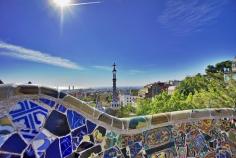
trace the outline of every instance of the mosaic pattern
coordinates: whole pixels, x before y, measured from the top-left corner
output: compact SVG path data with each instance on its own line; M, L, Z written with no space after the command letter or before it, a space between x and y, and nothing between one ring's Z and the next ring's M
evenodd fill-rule
M88 108L76 102L71 103L71 107L67 104L63 104L61 100L59 105L56 100L45 96L38 99L27 99L23 96L12 105L8 113L4 113L0 118L0 157L29 158L75 158L77 157L84 158L171 158L175 157L182 158L236 158L236 127L235 112L232 108L230 112L219 110L212 111L210 115L215 117L208 118L201 115L209 115L205 112L196 112L192 111L190 116L187 114L183 115L176 112L170 117L166 114L162 114L158 116L146 117L137 117L126 120L121 120L108 116L102 123L97 120L91 120L86 113L97 117L103 113L94 114L89 112ZM54 94L49 96L61 96L53 90ZM188 116L199 118L190 120ZM170 122L170 118L177 122ZM71 108L77 105L78 109ZM120 129L110 127L119 127ZM45 92L49 93L45 88ZM105 122L113 122L110 124Z
M9 113L12 119L12 122L14 122L15 126L19 128L26 128L38 130L42 125L44 121L47 116L48 110L38 105L32 101L29 101L25 100L21 102L18 102L18 104L12 108L12 109Z

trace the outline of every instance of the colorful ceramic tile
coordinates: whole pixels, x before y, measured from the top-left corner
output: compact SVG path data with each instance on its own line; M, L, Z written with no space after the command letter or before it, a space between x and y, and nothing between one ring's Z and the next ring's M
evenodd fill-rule
M63 113L65 113L67 109L66 108L64 105L61 105L57 104L55 108L57 110Z
M60 154L59 139L57 139L51 144L50 145L47 149L46 151L45 158L62 158L61 154Z
M129 123L129 129L137 129L142 128L147 126L147 123L144 117L134 117L136 118L132 118Z
M9 118L5 116L5 117L0 118L0 146L4 143L9 136L10 134L14 132L14 128L11 123L12 122L8 119Z
M15 126L19 128L26 129L26 128L38 130L43 124L48 113L48 110L40 106L32 101L25 100L25 101L20 102L19 101L17 105L13 107L9 113Z
M150 156L154 154L154 153L158 153L160 154L155 154L156 155L160 155L161 152L168 150L169 151L173 151L171 152L175 154L173 155L176 155L176 151L174 151L175 149L175 143L173 142L169 142L171 143L163 144L165 145L156 146L152 148L146 150L146 154ZM172 148L174 149L169 149Z
M140 143L136 143L134 144L130 146L129 146L131 158L135 158L137 154L141 151L142 147L142 144Z
M73 152L75 153L73 153L69 155L65 157L67 158L78 158L80 156L79 153Z
M94 147L94 144L90 142L82 142L78 147L76 150L78 152L82 152L92 147L93 145Z
M31 141L39 132L37 130L27 129L21 129L20 132L21 136L22 135L26 142L31 142Z
M0 157L3 158L21 158L21 156L20 155L10 154L5 154L7 153L3 154L5 153L0 153Z
M62 156L65 157L71 154L72 152L72 142L70 134L69 136L68 136L61 138L60 139L60 145Z
M45 98L40 98L39 100L47 105L52 108L53 106L54 108L55 103L56 102Z
M19 154L23 152L23 151L27 146L27 144L23 141L19 135L20 134L13 134L12 136L7 139L1 147L0 150L3 151L13 153L17 153Z
M87 150L80 154L82 155L79 157L84 158L94 157L97 156L102 150L102 149L100 145L96 145L98 146L95 146Z
M107 132L105 139L104 146L105 150L106 149L110 148L116 145L118 141L118 136L115 132L111 131Z
M36 151L37 157L39 157L43 155L43 154L53 141L55 138L52 136L51 136L49 132L45 130L44 130L36 136L32 143L33 147Z
M146 145L151 146L149 147L159 145L169 142L171 139L171 129L168 125L167 127L163 127L154 129L144 132L145 137L145 141Z
M106 129L104 127L100 126L98 127L94 130L93 135L94 138L96 143L101 143L102 142L104 138L106 133Z
M130 158L130 152L129 147L125 147L127 148L122 148L121 151L123 155L124 158Z
M96 124L88 120L86 121L88 132L89 134L93 132L93 131L96 127Z
M203 135L202 134L198 134L200 135L197 135L193 142L195 150L199 151L200 150L206 145L206 142Z
M74 129L81 126L85 124L85 118L83 116L76 112L71 110L68 110L67 112L67 116L69 124L71 129Z
M66 116L63 114L55 110L53 110L46 121L44 127L46 129L52 133L57 136L63 136L67 135L70 131Z
M236 120L233 118L225 118L228 116L216 115L222 118L191 120L188 122L179 122L172 125L164 126L156 128L153 126L149 129L150 125L156 125L162 122L166 122L169 118L160 116L149 119L145 117L137 117L121 120L117 118L118 127L123 127L125 133L121 134L108 126L105 128L96 124L98 120L90 121L78 112L88 110L92 117L93 109L83 105L74 98L72 103L77 105L78 111L67 109L64 105L56 104L56 102L46 97L39 99L41 104L38 103L38 97L34 99L21 101L11 109L8 116L1 114L0 123L0 158L15 158L19 157L28 158L92 158L154 158L163 158L161 157L170 158L174 157L183 158L189 157L206 158L233 158L236 154L236 128ZM105 120L111 117L105 114L99 119L111 123L111 120ZM56 108L51 110L50 116L47 109ZM56 91L53 95L59 95ZM20 128L17 131L14 127ZM47 90L47 94L52 92Z
M33 146L29 146L26 150L23 155L23 158L36 158L35 152L33 148L31 147Z
M110 149L105 151L104 154L104 158L112 158L121 156L121 151L116 147L112 147L114 148L110 148Z
M5 135L10 134L14 131L14 127L12 126L11 121L7 118L9 117L3 116L5 117L0 118L0 137Z
M0 136L0 148L1 146L10 136L10 134L6 135L4 135Z
M72 140L73 144L72 142L73 146L73 150L76 150L77 146L78 147L82 140L84 135L87 135L87 130L86 126L83 126L73 131L72 132Z

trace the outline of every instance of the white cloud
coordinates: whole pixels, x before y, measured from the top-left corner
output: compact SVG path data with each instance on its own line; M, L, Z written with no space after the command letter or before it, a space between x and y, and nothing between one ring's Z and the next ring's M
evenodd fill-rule
M96 66L91 66L94 68L99 70L108 71L112 71L113 69L111 65L109 68L109 66L95 65Z
M81 67L74 62L73 62L68 59L63 58L55 56L39 51L30 49L15 45L7 43L0 41L0 55L11 56L9 57L19 58L25 60L31 61L39 63L43 63L60 67L71 69L81 69Z
M130 71L129 69L129 74L131 75L135 75L144 73L144 71L140 70L131 69Z
M163 12L159 17L159 21L164 27L173 31L178 34L183 35L193 32L202 31L203 27L208 25L211 24L216 21L222 10L223 5L226 4L227 0L192 0L188 1L184 0L168 0L166 4L166 7Z

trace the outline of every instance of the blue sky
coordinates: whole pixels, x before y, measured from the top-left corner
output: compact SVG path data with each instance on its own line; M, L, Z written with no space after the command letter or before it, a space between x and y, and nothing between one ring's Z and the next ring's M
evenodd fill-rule
M205 67L209 64L213 64L219 61L232 59L236 54L236 0L230 0L111 0L93 0L101 3L85 5L73 6L64 8L63 21L61 19L61 11L48 0L8 0L6 1L0 1L0 61L1 65L0 74L0 79L8 83L24 83L31 81L34 83L43 85L67 87L69 85L74 85L77 87L88 87L111 86L112 82L111 66L115 60L118 66L118 86L131 86L144 85L151 82L175 79L182 79L187 75L193 75L199 72L203 73ZM82 0L78 1L74 0L73 3L92 2L92 0Z

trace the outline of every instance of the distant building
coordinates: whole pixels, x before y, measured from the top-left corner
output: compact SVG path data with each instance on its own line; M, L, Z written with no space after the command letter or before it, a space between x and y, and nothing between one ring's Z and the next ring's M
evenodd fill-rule
M156 83L149 84L145 86L143 87L145 88L140 89L139 93L139 97L146 98L150 98L154 97L154 96L159 94L163 91L167 91L169 86L169 84L162 82L154 82Z
M131 104L129 105L135 105L136 97L134 96L130 93L123 93L125 94L120 94L119 99L120 99L120 103L123 107L124 106Z
M230 68L224 68L224 80L227 81L231 78L234 79L236 79L236 56L232 61L232 67L231 71Z
M176 88L176 86L169 86L168 89L168 94L171 95L172 95Z
M171 95L172 95L176 88L176 87L180 85L181 81L179 80L171 80L169 81L168 94Z
M113 67L113 72L112 70L113 76L113 80L112 78L113 84L112 99L111 108L115 109L120 108L119 100L116 86L116 80L117 82L116 76L116 72L117 72L116 68L116 64L114 62Z
M169 85L174 86L178 86L181 82L182 81L176 80L169 80Z

